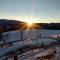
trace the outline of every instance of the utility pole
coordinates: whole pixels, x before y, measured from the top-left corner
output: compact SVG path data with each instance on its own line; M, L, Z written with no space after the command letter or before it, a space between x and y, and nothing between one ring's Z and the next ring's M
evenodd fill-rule
M23 32L21 28L21 31L20 40L23 41L24 44L23 36Z

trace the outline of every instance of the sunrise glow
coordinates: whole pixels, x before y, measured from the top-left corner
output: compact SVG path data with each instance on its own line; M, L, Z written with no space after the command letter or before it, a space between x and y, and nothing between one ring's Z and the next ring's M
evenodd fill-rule
M26 21L29 26L31 26L33 22L31 21L33 20L29 20L27 21Z

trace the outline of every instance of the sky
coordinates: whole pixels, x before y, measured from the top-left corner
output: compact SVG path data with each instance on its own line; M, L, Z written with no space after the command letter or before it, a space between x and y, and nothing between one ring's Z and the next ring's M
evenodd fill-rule
M55 22L59 22L60 24L60 0L0 0L0 19L12 19L28 22L26 21L30 20L35 23L37 22L40 23L46 23L44 22L48 23Z

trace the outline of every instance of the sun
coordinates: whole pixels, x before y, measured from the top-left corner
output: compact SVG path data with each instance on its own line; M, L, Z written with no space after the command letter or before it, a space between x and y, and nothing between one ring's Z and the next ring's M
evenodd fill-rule
M31 21L33 20L29 19L25 22L29 25L27 26L31 26L33 22Z

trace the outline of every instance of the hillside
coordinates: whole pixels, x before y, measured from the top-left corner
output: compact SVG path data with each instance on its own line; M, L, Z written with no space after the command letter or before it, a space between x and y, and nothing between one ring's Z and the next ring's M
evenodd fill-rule
M8 31L21 29L25 24L26 26L26 23L21 21L13 20L1 19L0 20L0 32L3 32Z
M28 26L26 22L24 22L16 20L10 20L4 19L0 19L0 32L10 31L15 30L23 29L27 29ZM43 29L56 30L60 30L60 23L33 23L32 25L32 29ZM31 30L31 27L30 28Z

